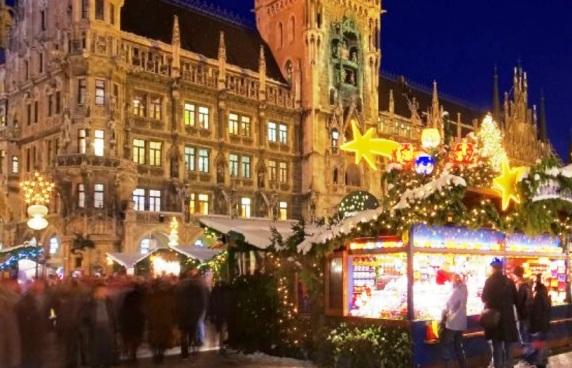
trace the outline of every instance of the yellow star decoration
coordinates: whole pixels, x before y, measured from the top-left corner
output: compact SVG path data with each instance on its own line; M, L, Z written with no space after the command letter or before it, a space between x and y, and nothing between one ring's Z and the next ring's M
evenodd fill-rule
M401 148L401 144L391 140L383 139L374 137L375 130L372 128L368 129L366 133L362 135L356 123L352 121L353 140L346 143L341 146L340 149L347 152L351 152L355 153L355 163L359 164L363 158L373 170L377 170L375 159L375 156L379 155L388 158L392 158L393 153L397 150Z
M493 180L493 188L501 194L502 198L502 207L503 211L509 208L511 200L516 203L520 203L521 199L518 193L517 183L527 174L529 169L526 167L522 167L510 168L510 165L506 162L504 162L502 168L501 175L497 177Z

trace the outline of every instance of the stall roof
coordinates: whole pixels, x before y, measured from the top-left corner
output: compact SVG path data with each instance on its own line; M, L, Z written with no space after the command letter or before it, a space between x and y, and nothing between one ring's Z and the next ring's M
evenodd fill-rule
M190 258L193 258L201 262L205 262L212 259L221 253L224 249L214 249L205 247L193 246L178 246L170 247L174 250Z
M107 256L117 263L126 268L133 268L134 266L148 257L159 248L151 251L147 254L143 255L139 253L107 253Z
M285 220L275 221L270 219L260 218L233 218L225 216L210 215L198 218L200 223L221 233L226 234L232 231L243 235L247 243L260 249L266 249L270 247L271 243L272 233L271 229L274 228L286 239L293 235L293 226L298 222L293 220ZM312 233L312 226L308 226L305 231Z
M181 246L158 247L151 250L148 254L134 253L107 253L107 256L111 258L115 262L127 268L131 268L140 262L149 257L154 253L161 250L171 250L190 258L193 258L201 262L207 261L215 257L222 252L222 249L213 249L204 247L192 246Z

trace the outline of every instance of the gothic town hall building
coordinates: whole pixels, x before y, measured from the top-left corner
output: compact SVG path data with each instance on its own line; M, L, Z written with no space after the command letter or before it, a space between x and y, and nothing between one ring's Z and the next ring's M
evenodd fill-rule
M218 215L222 218L315 219L332 214L344 196L363 189L378 197L383 196L382 174L354 164L352 157L339 151L353 120L364 129L374 127L380 135L403 141L417 141L426 124L441 124L453 141L474 130L486 113L438 95L436 83L430 90L416 86L401 77L381 75L381 0L254 0L256 28L245 26L229 15L207 9L191 0L18 0L13 8L1 7L0 32L5 48L5 63L0 68L0 240L5 247L21 244L34 236L26 227L26 210L19 184L37 170L56 183L48 218L49 226L40 236L42 244L49 244L53 259L69 270L105 265L105 252L136 252L150 237L164 241L171 218L179 219L181 243L189 242L201 233L198 217ZM515 87L503 105L495 99L494 113L504 126L516 160L523 155L519 147L528 147L527 159L543 156L549 149L542 120L528 104L526 74L519 69L515 74ZM87 237L97 245L83 257L71 254L70 247L77 236Z

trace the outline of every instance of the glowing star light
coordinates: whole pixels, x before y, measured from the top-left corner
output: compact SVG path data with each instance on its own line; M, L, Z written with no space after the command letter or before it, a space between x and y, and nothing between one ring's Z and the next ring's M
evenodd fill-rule
M353 140L344 144L340 147L343 151L355 153L355 161L358 165L363 158L373 170L377 170L375 159L375 156L380 156L388 158L392 158L395 151L401 148L401 144L397 142L385 139L378 138L374 138L374 128L369 128L363 136L355 122L352 123Z
M502 198L502 209L505 210L509 207L511 200L519 204L521 200L518 191L517 185L528 172L528 168L524 167L511 168L507 162L504 162L502 168L502 172L500 176L496 177L493 181L493 188L501 194Z

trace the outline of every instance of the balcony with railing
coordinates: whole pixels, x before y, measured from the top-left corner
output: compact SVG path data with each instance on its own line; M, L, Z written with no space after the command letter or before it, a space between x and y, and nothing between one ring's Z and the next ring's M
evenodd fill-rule
M121 160L113 158L107 157L102 157L93 155L79 154L67 154L57 156L56 161L56 167L76 167L85 165L90 166L95 166L111 168L118 168Z

